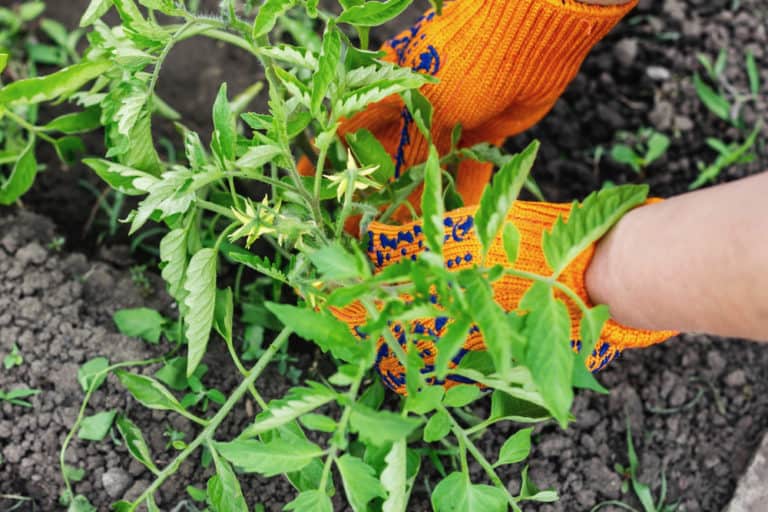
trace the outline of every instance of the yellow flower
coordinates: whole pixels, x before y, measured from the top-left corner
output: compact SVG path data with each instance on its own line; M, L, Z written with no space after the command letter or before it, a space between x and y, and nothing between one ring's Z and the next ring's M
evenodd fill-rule
M368 177L377 171L380 166L375 166L359 169L358 165L349 149L348 150L348 162L346 170L336 175L323 175L336 186L337 196L337 200L341 202L349 187L350 182L354 183L354 191L361 191L370 188L380 190L383 186Z
M229 236L230 241L235 241L246 236L246 248L250 248L255 241L262 236L276 233L274 226L276 215L269 205L268 197L266 195L257 209L250 200L246 198L245 211L241 211L234 207L230 208L236 218L242 225Z

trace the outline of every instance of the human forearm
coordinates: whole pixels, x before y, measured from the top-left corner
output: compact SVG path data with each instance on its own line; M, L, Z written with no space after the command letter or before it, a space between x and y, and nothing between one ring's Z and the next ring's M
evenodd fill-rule
M587 291L594 302L608 304L617 322L637 328L694 331L764 340L768 341L768 203L768 172L754 177L673 198L667 201L639 208L627 214L599 244L586 276Z

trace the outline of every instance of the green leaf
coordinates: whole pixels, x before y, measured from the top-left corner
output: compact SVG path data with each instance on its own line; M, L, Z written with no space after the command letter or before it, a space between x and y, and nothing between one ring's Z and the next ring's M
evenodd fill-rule
M85 476L85 470L65 463L63 467L62 471L66 478L71 481L78 482L82 481Z
M582 343L582 347L581 351L586 352L587 354L591 353L600 336L604 325L610 317L610 312L607 306L603 305L599 305L582 312L583 314L580 325L580 335Z
M486 485L474 485L469 481L468 476L457 471L449 475L438 484L433 491L431 499L435 512L506 512L508 508L506 494L498 488Z
M186 376L186 357L176 357L167 361L154 375L154 377L175 391L183 391L189 387L188 380ZM202 364L198 369L198 371L203 368Z
M2 73L5 69L6 68L9 57L8 53L0 52L0 73Z
M315 444L298 438L287 440L276 438L268 442L264 442L253 440L237 440L226 443L216 443L215 446L219 453L234 465L247 473L259 473L267 477L301 470L313 460L323 454L323 450Z
M144 195L146 190L137 188L133 185L135 181L148 178L153 180L152 176L146 173L108 160L92 158L87 158L82 160L89 167L103 180L112 188L119 192L133 196Z
M305 512L333 512L332 503L330 499L326 493L320 490L309 490L300 493L293 501L285 505L284 510L288 511Z
M649 138L647 143L648 149L644 158L644 164L647 166L662 156L668 149L671 143L669 137L659 132L654 132Z
M346 324L328 315L308 309L273 303L266 303L267 309L275 315L283 324L291 327L297 335L305 339L312 341L325 352L330 352L336 358L349 362L358 362L366 353L370 353L372 345L361 343L354 338Z
M637 154L632 147L624 144L615 144L611 150L611 158L617 162L625 164L631 167L634 171L639 173L642 170L641 165L642 159Z
M83 392L87 392L92 386L94 390L99 388L106 378L107 373L103 373L97 378L96 376L109 367L109 362L107 358L101 357L97 357L86 362L78 369L77 378L82 388Z
M338 242L334 242L329 245L323 246L319 250L309 253L308 256L320 273L323 279L329 281L335 281L360 278L366 276L368 268L367 262L361 258L357 258L346 249Z
M484 342L498 372L504 374L511 368L513 349L514 345L521 346L524 342L518 333L512 330L504 310L496 302L490 285L484 277L475 272L467 272L460 275L460 281L465 288L468 303L473 305L475 313L475 320L482 333Z
M350 420L352 430L358 433L361 440L365 443L380 446L395 442L404 439L420 425L422 421L412 418L405 417L387 410L377 411L356 403L353 407Z
M237 135L236 128L235 117L230 107L227 95L227 84L223 83L220 88L213 107L213 113L214 131L211 144L214 153L220 157L225 167L225 162L233 161L235 157L235 148Z
M270 402L268 410L258 415L252 425L247 428L241 433L240 438L246 438L253 437L288 423L336 399L336 393L332 390L323 385L309 381L307 387L297 387L291 388L285 397Z
M333 23L329 23L324 34L322 47L317 70L312 79L311 112L318 119L321 115L321 108L323 100L329 93L329 89L338 83L338 69L341 59L341 36Z
M629 419L627 419L627 446L629 463L629 467L633 490L641 503L645 511L654 512L656 509L653 502L653 498L649 486L640 482L638 477L639 461L634 446Z
M73 164L78 161L79 157L86 151L83 140L77 136L64 136L53 141L53 145L57 155L63 164Z
M237 160L236 165L241 168L246 169L257 169L272 161L277 157L283 153L282 149L278 146L270 144L262 145L249 147L245 154Z
M443 403L446 407L463 407L473 402L481 397L482 393L478 387L474 385L459 385L451 388L447 391Z
M524 500L542 502L553 502L559 499L557 492L553 490L541 490L532 482L528 476L528 465L523 470L521 476L521 488L519 498L520 500Z
M129 419L122 414L117 416L116 424L128 450L132 456L154 473L156 474L160 472L152 460L152 455L140 429Z
M0 88L0 106L27 105L51 101L74 93L87 83L103 74L113 66L112 61L105 59L90 61L85 61L65 68L46 76L30 78L17 81Z
M513 464L526 459L529 455L531 448L531 435L534 428L531 427L520 430L507 439L500 450L498 459L494 467L507 464Z
M468 333L472 323L470 318L466 317L460 317L449 324L448 328L440 340L435 361L435 374L438 380L443 380L447 374L451 362L462 347L468 336Z
M336 461L348 501L354 512L367 512L368 508L368 503L375 498L382 498L386 497L386 491L377 478L374 469L360 459L349 454L346 454L336 460Z
M434 145L431 145L425 168L425 180L422 198L423 226L424 236L428 247L435 253L441 255L445 236L444 213L444 208L442 192L442 173L439 156Z
M192 375L205 354L214 318L216 295L216 280L217 252L213 249L205 248L200 250L191 258L186 273L184 288L188 293L184 303L188 311L184 317L186 328L186 335L188 343L188 357L187 376Z
M158 344L166 319L159 313L153 309L143 307L139 308L118 310L112 317L119 331L126 336L134 337L138 337L150 343L154 344Z
M96 107L91 107L81 112L65 114L56 118L41 128L46 131L56 131L68 134L78 134L93 131L101 126L100 118L101 114L100 109Z
M86 27L91 25L106 13L112 5L112 0L91 0L87 8L80 19L79 26L82 27Z
M725 121L731 121L730 108L730 103L722 96L716 92L702 80L698 73L695 73L693 80L695 89L700 99L711 112Z
M338 423L333 419L324 415L312 413L302 414L299 420L304 427L310 430L329 433L333 432L337 429Z
M356 132L347 134L346 139L348 144L357 160L362 166L366 167L379 166L372 176L377 183L385 184L394 177L394 172L395 168L391 156L387 152L381 143L371 132L366 129L361 129Z
M534 381L550 411L564 429L567 425L571 405L573 400L572 379L574 363L574 355L570 347L570 318L566 305L560 300L555 298L552 288L544 282L536 282L521 299L520 308L529 312L526 317L525 330L528 339L525 362L531 373Z
M761 85L760 80L760 75L753 51L747 51L746 56L746 66L749 84L750 86L750 91L756 98L759 94Z
M382 512L405 512L408 502L407 479L407 441L405 438L393 443L391 448L385 458L385 467L381 474L380 480L387 493L387 497L382 506Z
M232 290L229 287L223 290L219 289L216 290L216 298L214 314L214 321L213 326L217 333L225 340L228 345L232 345L233 313L234 306Z
M136 400L146 407L151 409L162 410L171 410L182 414L186 416L189 414L173 395L159 382L152 378L127 372L122 370L117 370L115 373L121 382Z
M282 15L289 9L295 5L296 0L264 0L259 10L253 26L253 38L258 39L271 31L275 25L278 18Z
M169 293L177 302L182 302L184 298L184 280L186 271L187 257L187 229L183 228L178 228L168 232L160 242L160 258L163 264L161 274L167 284Z
M97 510L89 501L85 496L81 495L76 495L67 508L67 512L97 512Z
M475 222L478 237L483 247L484 254L487 254L494 240L504 224L509 213L521 190L524 185L535 160L539 147L539 141L533 141L529 146L504 165L494 176L491 186L485 189L475 216Z
M208 481L208 494L213 512L248 512L249 509L244 497L237 477L227 461L223 460L219 457L214 449L211 450L217 474Z
M10 176L2 185L0 189L0 205L11 205L19 198L30 189L34 182L37 171L37 162L35 156L35 139L32 137L16 162Z
M336 21L339 23L345 23L361 27L372 27L381 25L395 18L403 12L414 0L387 0L383 2L368 1L361 5L351 6L343 11Z
M430 417L424 429L423 438L425 442L436 442L446 437L450 433L452 425L451 419L449 414L443 410L439 410Z
M508 261L510 266L514 266L518 258L521 236L519 231L515 225L511 223L505 223L503 230L503 244Z
M104 411L84 418L81 423L78 433L78 437L85 440L100 441L106 436L110 429L117 411Z
M648 185L624 185L591 193L580 205L575 201L566 224L560 216L550 232L545 231L543 235L543 249L548 265L553 269L555 278L559 276L571 262L588 247L606 234L615 223L627 212L645 201L648 193Z

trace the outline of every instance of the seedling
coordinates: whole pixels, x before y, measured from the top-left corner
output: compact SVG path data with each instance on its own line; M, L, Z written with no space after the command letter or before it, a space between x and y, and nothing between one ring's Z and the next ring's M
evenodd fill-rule
M650 487L640 481L638 477L639 467L639 462L634 445L629 420L627 420L627 450L629 466L627 467L617 463L614 469L623 477L622 492L625 493L629 490L630 486L643 507L643 512L676 512L679 507L679 502L672 504L667 504L667 481L663 468L661 474L661 488L658 500L654 502ZM640 512L633 507L621 501L611 500L599 504L592 508L590 512L596 512L604 507L615 506L633 512Z
M32 404L24 399L38 394L42 391L38 389L19 388L9 391L0 390L0 399L8 402L14 405L31 408Z
M6 370L8 370L16 366L20 366L24 360L17 345L14 344L10 353L4 357L3 361L3 365Z
M625 132L618 132L617 137L625 143L614 145L611 150L611 158L616 161L630 166L636 173L643 174L645 169L651 165L665 154L669 147L671 142L667 136L650 128L641 128L636 134L632 134ZM595 159L600 154L596 152Z

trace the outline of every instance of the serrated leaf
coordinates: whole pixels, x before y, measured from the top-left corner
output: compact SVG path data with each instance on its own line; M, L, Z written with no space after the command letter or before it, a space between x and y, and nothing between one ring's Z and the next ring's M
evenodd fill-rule
M329 90L338 80L338 74L337 69L341 60L341 38L338 31L335 26L331 23L327 28L323 38L323 42L317 71L313 76L312 82L311 111L315 117L319 117L322 103L325 97L329 94Z
M257 39L265 35L273 29L278 18L282 15L289 9L295 5L296 0L264 0L259 10L253 26L253 38Z
M330 352L335 357L348 362L358 362L365 354L370 352L371 346L360 342L354 338L346 324L328 315L308 309L299 308L294 306L271 303L266 303L267 309L275 315L283 324L291 327L298 336L314 342L325 352Z
M446 391L445 397L443 400L443 404L448 407L463 407L479 399L482 393L477 386L468 384L466 385L462 384L462 385L455 386Z
M311 413L301 415L299 420L304 427L310 430L313 430L321 432L332 433L337 429L338 423L333 419L324 415Z
M439 156L434 145L431 145L425 168L425 181L421 204L423 216L423 226L424 236L428 247L435 253L441 255L445 236L444 215L444 208L442 192L442 171L440 167Z
M483 247L484 255L487 253L506 220L507 216L525 183L536 157L539 147L539 141L534 141L520 153L516 155L495 174L491 185L485 189L475 216L475 222L478 237Z
M367 506L370 501L377 497L386 498L386 491L380 482L376 477L374 469L360 459L349 454L346 454L336 460L336 463L340 473L347 498L354 512L367 512Z
M346 249L339 242L335 242L328 245L324 246L308 255L310 259L320 273L324 280L331 281L353 279L362 277L366 274L367 266L364 261L357 258Z
M161 275L167 284L169 293L173 298L179 302L183 301L184 287L183 289L187 260L187 228L178 228L168 232L160 242L160 259L163 263Z
M62 69L49 75L19 80L0 88L0 106L27 105L51 101L74 93L87 83L103 74L112 67L112 63L106 58L92 61L85 61Z
M531 448L531 436L533 427L520 430L506 440L499 452L498 460L493 467L508 464L513 464L524 460L529 456Z
M308 382L308 387L297 387L291 388L285 397L270 402L268 410L258 415L253 424L248 427L240 434L240 438L250 438L288 423L336 399L336 393L325 386L312 382Z
M559 276L571 262L588 247L607 233L616 222L627 212L645 201L648 193L648 185L624 185L592 193L579 205L575 201L566 224L560 216L550 230L543 233L543 249L548 265L553 269L555 278Z
M160 473L152 459L152 455L140 429L129 419L125 416L121 414L116 418L116 425L124 441L127 448L131 455L155 474Z
M227 94L227 84L223 83L220 88L213 106L213 113L214 131L211 144L214 154L218 155L223 163L233 161L235 157L235 148L237 135L236 130L235 118L230 106Z
M245 154L237 160L236 165L241 168L246 169L254 169L259 168L272 161L277 157L282 154L282 149L278 146L270 144L249 147Z
M199 251L191 258L186 273L184 288L188 293L184 302L187 312L184 318L186 329L186 336L188 343L188 357L187 376L192 375L205 354L214 318L216 295L216 279L217 253L214 249L204 248Z
M505 223L503 230L503 244L508 261L510 266L514 266L518 258L521 236L519 231L513 223Z
M32 137L16 162L10 175L4 182L0 188L0 205L11 205L31 188L34 182L37 172L37 162L35 156L35 139Z
M96 107L92 107L80 112L72 113L61 115L42 127L45 131L57 131L66 134L76 134L88 132L96 129L101 126L100 118L101 114L100 109Z
M103 180L112 188L124 194L133 196L146 194L146 190L140 190L133 185L135 180L141 180L149 178L154 179L152 176L146 173L108 160L92 158L87 158L82 161L88 166Z
M425 442L436 442L446 437L450 433L452 425L449 414L443 410L439 410L430 417L424 429L423 438Z
M387 497L382 506L382 512L405 512L408 500L407 481L407 442L404 438L394 443L385 458L385 467L381 474L380 481L387 493Z
M447 374L451 362L462 347L468 336L472 321L466 317L461 317L450 323L445 333L441 338L437 350L437 356L435 362L435 374L438 380L443 380Z
M352 430L358 433L361 440L368 444L379 446L404 439L420 425L421 421L414 418L404 417L387 410L377 411L357 403L353 408L350 420Z
M232 345L232 335L233 313L234 308L232 291L229 287L223 290L217 288L216 294L213 326L217 333L225 340L228 345Z
M572 380L574 361L574 355L570 347L570 318L566 305L560 300L555 298L552 288L544 282L536 282L521 299L520 308L529 312L525 319L525 331L528 339L525 362L541 395L550 411L562 428L566 428L573 399Z
M117 411L104 411L84 418L81 423L78 432L78 437L85 440L100 441L106 436L110 429Z
M486 485L475 485L470 482L467 476L459 472L454 472L439 482L433 491L431 501L435 512L506 512L508 508L506 493L499 488Z
M143 307L139 308L117 310L112 317L119 331L126 336L134 337L138 337L150 343L154 344L158 344L166 319L159 313L153 309Z
M237 477L228 462L217 455L214 448L212 451L213 459L216 471L216 475L209 480L207 488L208 492L208 496L212 508L212 512L248 512L249 509L244 497Z
M300 493L293 501L285 505L284 510L288 511L305 512L332 512L332 503L328 495L324 492L320 490L308 490Z
M131 394L134 398L147 408L159 410L171 410L185 415L189 414L171 392L166 389L161 383L152 378L141 375L131 373L118 369L115 373L123 385Z
M385 184L394 176L394 164L391 157L376 137L369 131L364 128L353 133L347 134L346 138L347 142L355 157L363 167L378 167L372 176L377 183Z
M251 440L237 440L226 443L216 443L215 447L220 454L235 466L248 473L259 473L267 477L301 470L313 460L323 454L323 450L315 444L298 438L287 440L276 438L266 442Z
M79 26L82 27L86 27L92 25L95 21L103 16L109 9L112 5L112 0L91 0L87 8L80 19Z
M337 19L337 23L345 23L361 27L372 27L381 25L395 18L405 10L414 0L387 0L383 2L373 1L367 1L363 4L359 5L355 5L345 9Z

